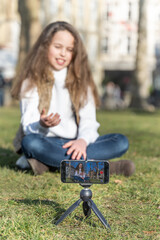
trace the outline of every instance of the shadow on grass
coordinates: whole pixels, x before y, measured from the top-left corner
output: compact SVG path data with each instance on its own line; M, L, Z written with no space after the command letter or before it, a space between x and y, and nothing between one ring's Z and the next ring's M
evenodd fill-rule
M15 164L17 160L21 155L16 154L15 152L9 149L5 149L0 147L0 167L5 167L12 170L19 171L32 174L34 175L31 169L22 170L18 168ZM50 167L50 172L54 173L55 172L60 172L60 169L54 167Z
M54 217L54 221L53 224L55 224L55 223L61 215L62 214L66 211L65 210L64 208L61 208L60 204L54 201L48 200L44 200L34 199L36 200L28 199L11 199L14 201L21 204L32 205L36 205L34 206L40 205L44 205L53 207L56 211L57 215L55 219Z
M141 109L130 109L130 112L132 112L138 115L142 115L146 116L157 115L159 114L159 111L155 110L156 111L148 111L144 109L145 110Z
M15 163L16 161L19 157L15 152L9 149L5 149L0 147L0 167L6 167L10 169L15 169Z
M35 206L39 205L43 205L50 206L54 208L56 212L56 216L52 222L54 225L60 217L64 214L67 209L62 208L59 203L58 203L54 201L48 200L44 200L34 199L36 200L28 199L11 199L17 203L22 204L31 205L35 205ZM82 221L86 221L87 224L93 227L96 227L96 224L92 221L91 216L88 218L84 217L80 217L76 215L74 216L75 220ZM73 212L68 215L70 215L75 212L73 210ZM65 219L64 218L62 222L65 221L66 217ZM82 207L80 204L78 207ZM82 214L83 212L83 207L82 209Z

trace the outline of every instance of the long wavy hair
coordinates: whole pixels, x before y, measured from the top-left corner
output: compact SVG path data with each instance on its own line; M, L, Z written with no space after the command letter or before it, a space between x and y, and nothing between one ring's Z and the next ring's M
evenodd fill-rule
M83 172L84 172L84 168L83 163L79 163L76 167L75 171L76 170L79 174L80 169L79 166L82 165L81 170Z
M48 25L43 31L37 40L27 56L23 64L15 82L12 89L12 96L16 98L20 98L20 93L22 84L25 79L29 79L29 84L26 90L27 91L33 87L37 86L40 92L43 92L44 86L48 83L52 81L54 82L54 77L51 72L50 65L48 59L48 50L51 43L53 37L56 32L66 30L70 32L75 39L73 55L71 63L68 67L68 71L66 79L65 85L69 92L75 113L78 114L80 108L85 105L87 98L88 88L89 86L91 90L97 107L99 103L99 99L96 87L92 77L87 54L79 33L76 30L72 25L66 22L62 21L58 21Z

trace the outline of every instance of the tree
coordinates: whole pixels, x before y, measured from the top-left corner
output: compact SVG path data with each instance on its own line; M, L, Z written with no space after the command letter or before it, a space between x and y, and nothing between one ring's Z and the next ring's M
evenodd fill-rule
M19 62L23 61L23 60L31 47L34 43L40 33L41 29L40 18L39 19L40 11L40 1L38 0L18 0L18 8L21 18L21 28L20 45Z
M150 82L149 75L149 71L147 59L147 0L139 0L139 12L138 33L137 52L136 59L136 63L134 75L132 85L132 97L130 107L138 109L141 109L151 111L155 108L147 103L147 99L149 96L149 88Z

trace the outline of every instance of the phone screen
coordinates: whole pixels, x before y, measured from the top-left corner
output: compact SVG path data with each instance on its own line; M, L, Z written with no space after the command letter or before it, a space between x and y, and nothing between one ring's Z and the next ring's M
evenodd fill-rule
M74 160L63 160L61 163L61 178L62 182L67 183L85 183L100 184L104 184L109 182L109 165L108 161L102 160L86 160L88 161L80 160L82 161Z

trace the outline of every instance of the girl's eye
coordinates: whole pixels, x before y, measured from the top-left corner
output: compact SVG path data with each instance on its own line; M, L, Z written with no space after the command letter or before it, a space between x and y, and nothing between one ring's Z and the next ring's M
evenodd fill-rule
M73 52L73 49L71 48L69 48L68 51Z
M61 47L59 45L55 45L55 48L59 49Z

